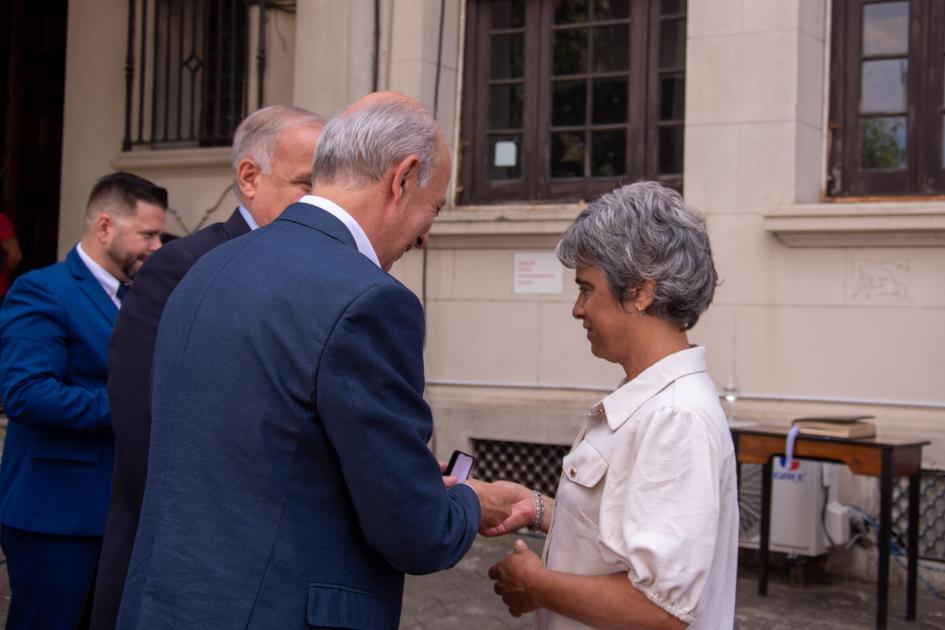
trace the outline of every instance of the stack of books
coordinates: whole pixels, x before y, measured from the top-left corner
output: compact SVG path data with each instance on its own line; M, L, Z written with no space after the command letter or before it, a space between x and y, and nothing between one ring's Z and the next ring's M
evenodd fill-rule
M799 418L793 421L793 425L798 426L801 434L815 435L829 437L854 438L868 438L876 435L876 427L874 423L865 421L874 417L869 415L837 415L835 416L818 416Z

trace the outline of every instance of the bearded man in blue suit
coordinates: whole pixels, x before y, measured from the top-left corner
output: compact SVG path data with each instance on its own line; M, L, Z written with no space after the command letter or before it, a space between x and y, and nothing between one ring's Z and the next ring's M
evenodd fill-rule
M62 262L25 274L13 284L0 312L0 387L9 419L0 472L0 543L7 560L11 597L6 627L10 629L74 630L79 622L105 525L114 452L106 387L108 342L126 287L146 258L159 247L165 224L166 190L129 173L115 173L96 182L87 205L83 237Z
M430 410L423 398L423 310L415 295L386 272L408 248L425 246L433 220L444 203L451 163L443 136L429 112L403 94L383 93L368 95L324 127L315 155L313 194L288 207L272 224L216 247L195 264L170 297L160 323L154 358L150 461L141 518L118 619L118 629L297 629L321 627L375 630L398 627L405 573L429 573L454 565L470 547L477 531L511 512L505 487L473 482L446 488L428 442L433 427Z

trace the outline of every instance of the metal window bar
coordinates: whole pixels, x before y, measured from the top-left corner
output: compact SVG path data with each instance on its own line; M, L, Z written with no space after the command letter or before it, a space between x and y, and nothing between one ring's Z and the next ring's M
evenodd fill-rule
M476 439L472 439L472 451L477 460L473 475L487 482L502 479L517 482L553 497L556 491L562 468L562 460L570 449L570 445L557 445Z
M921 476L919 518L919 558L927 560L945 562L945 471L939 470L924 469ZM897 544L905 550L905 535L908 524L908 478L900 478L894 487L893 494L892 527Z
M295 12L296 1L290 0L129 0L125 76L125 111L122 150L129 151L141 146L153 148L226 146L230 144L236 127L248 111L250 7L258 4L258 25L259 40L255 56L258 81L255 106L260 107L264 102L265 68L267 59L265 34L269 11Z

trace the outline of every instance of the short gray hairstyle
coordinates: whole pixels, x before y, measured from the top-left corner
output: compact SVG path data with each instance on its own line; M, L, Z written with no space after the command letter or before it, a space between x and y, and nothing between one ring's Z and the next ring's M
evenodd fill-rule
M358 107L331 120L323 130L316 153L313 171L313 185L341 183L356 187L381 180L388 169L412 155L418 156L418 180L421 187L425 187L438 166L440 129L429 111L417 103L395 98L386 98Z
M601 270L612 292L620 301L633 295L648 279L654 282L653 302L647 309L647 313L674 323L684 330L691 329L711 302L718 282L705 223L702 216L688 207L679 193L652 181L644 181L624 186L602 196L581 212L557 245L556 254L566 267L595 266Z
M291 106L276 105L263 108L252 113L243 120L235 131L232 148L232 163L234 178L234 191L238 199L241 199L237 176L238 165L244 159L250 159L258 165L264 174L272 174L272 164L278 141L283 132L292 127L303 125L322 126L327 122L324 117L304 109Z

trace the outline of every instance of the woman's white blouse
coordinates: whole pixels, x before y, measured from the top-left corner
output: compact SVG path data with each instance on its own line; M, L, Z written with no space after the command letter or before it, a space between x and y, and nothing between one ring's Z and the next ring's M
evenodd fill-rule
M599 575L626 572L631 583L652 602L690 625L692 629L716 630L733 627L738 543L738 515L735 458L730 432L713 383L706 373L705 349L693 347L664 358L602 400L589 412L587 425L564 460L551 529L545 548L545 564L552 570L582 575ZM538 610L537 627L543 630L579 629L589 627L546 610Z

